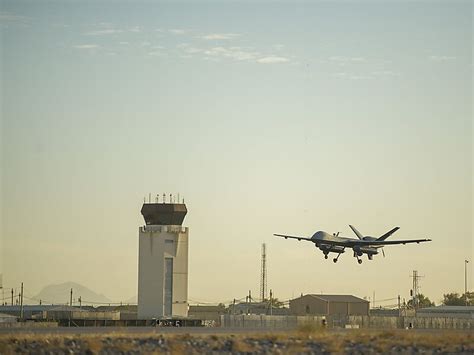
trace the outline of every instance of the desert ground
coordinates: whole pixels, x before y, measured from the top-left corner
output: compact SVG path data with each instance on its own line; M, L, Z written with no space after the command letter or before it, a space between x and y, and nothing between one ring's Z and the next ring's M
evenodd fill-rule
M1 332L0 337L0 354L16 354L20 353L39 354L150 354L155 353L178 354L309 354L368 354L372 353L395 354L474 354L474 342L472 332L423 331L412 330L380 331L343 330L338 331L304 328L293 331L265 332L261 331L249 332L241 332L230 329L223 331L197 330L182 328L178 330L148 329L142 332L135 329L131 332L123 329L95 329L89 328L86 333L76 328L76 332L70 330L63 332L44 331L35 333L24 330L17 332Z

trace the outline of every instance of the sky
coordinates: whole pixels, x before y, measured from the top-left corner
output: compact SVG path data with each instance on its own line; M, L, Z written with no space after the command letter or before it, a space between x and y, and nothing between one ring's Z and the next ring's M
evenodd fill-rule
M70 281L83 285L119 303L137 294L138 228L144 224L140 211L144 196L171 193L184 197L189 212L184 222L190 229L189 293L190 303L227 302L245 297L250 289L255 297L259 293L261 244L267 243L268 288L282 301L306 293L341 293L382 300L376 305L392 305L398 295L408 300L413 269L421 275L421 292L439 305L444 293L464 291L464 260L468 260L469 286L472 290L473 248L472 1L220 1L102 1L2 1L0 9L1 57L1 214L0 267L5 288L16 288L24 281L26 297L32 297L47 285ZM432 243L385 247L385 254L359 265L348 251L335 264L323 254L311 244L272 237L273 233L309 236L319 229L355 238L347 224L354 224L364 235L379 236L395 226L402 227L391 239L432 238Z

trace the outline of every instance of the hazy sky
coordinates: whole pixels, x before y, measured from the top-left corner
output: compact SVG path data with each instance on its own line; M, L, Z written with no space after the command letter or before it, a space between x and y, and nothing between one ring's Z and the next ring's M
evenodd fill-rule
M255 296L259 291L261 243L267 243L269 287L280 300L304 293L344 293L386 299L409 296L412 269L425 276L420 282L422 292L438 303L443 293L464 291L464 259L473 257L472 1L365 1L263 2L59 1L1 1L1 186L2 218L0 260L5 287L18 287L23 280L27 296L33 296L48 284L75 281L120 302L137 294L138 227L144 223L139 211L145 194L179 193L185 198L189 211L184 224L190 228L189 290L191 302L218 302L244 297L250 288ZM311 244L275 238L272 233L310 235L319 229L351 236L348 224L355 224L363 234L378 236L397 225L402 229L390 238L432 237L433 243L386 247L385 254L359 265L348 251L335 265Z

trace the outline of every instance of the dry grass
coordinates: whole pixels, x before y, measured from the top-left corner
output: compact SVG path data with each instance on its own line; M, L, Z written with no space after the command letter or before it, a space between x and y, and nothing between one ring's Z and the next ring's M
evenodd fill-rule
M462 344L469 351L474 350L474 337L472 333L464 332L420 332L408 330L372 331L365 330L335 331L327 331L321 328L304 326L295 331L284 333L254 333L234 335L228 334L201 334L195 335L183 334L179 335L173 334L123 334L119 333L74 335L37 335L20 333L0 335L0 354L14 354L18 352L24 352L37 353L38 349L49 350L66 349L88 351L97 355L101 350L114 350L126 353L132 350L139 350L143 353L159 353L165 351L174 354L196 354L203 352L249 353L261 350L267 347L282 348L284 353L290 354L308 352L310 346L319 346L333 353L345 353L356 347L363 349L367 347L379 353L389 352L395 347L440 350L449 353L456 353Z
M313 323L307 323L302 325L297 328L297 332L302 335L308 335L313 334L317 332L322 332L326 330L327 329L320 326L318 326Z
M86 342L89 349L89 350L95 354L99 353L99 352L102 348L102 341L101 337L97 336L91 336L86 338Z
M239 337L240 338L235 339L232 347L232 351L242 353L252 352L254 350L253 346L252 346L245 342L243 338Z
M467 348L474 349L474 337L472 333L457 332L453 331L433 332L420 332L404 330L380 330L376 331L358 330L335 332L317 330L311 333L299 332L302 337L306 336L309 339L320 342L325 345L329 351L336 353L343 353L347 345L352 343L372 346L378 353L385 353L395 346L402 347L412 347L432 349L442 349L446 352L455 352L460 345L464 345Z

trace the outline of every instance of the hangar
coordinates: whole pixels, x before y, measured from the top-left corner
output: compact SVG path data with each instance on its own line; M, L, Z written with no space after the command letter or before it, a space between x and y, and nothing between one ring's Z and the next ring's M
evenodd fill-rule
M369 315L369 301L350 295L334 295L312 294L307 294L295 299L290 300L290 314L300 316L309 315L323 315L327 316L336 315Z

